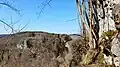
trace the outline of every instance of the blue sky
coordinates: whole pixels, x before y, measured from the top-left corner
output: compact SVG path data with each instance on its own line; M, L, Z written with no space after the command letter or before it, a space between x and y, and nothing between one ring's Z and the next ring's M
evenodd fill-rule
M0 4L0 19L4 20L5 21L9 24L11 24L11 18L13 23L14 22L18 21L20 21L12 26L17 30L18 30L23 27L27 24L29 24L22 30L24 31L28 30L29 31L43 31L55 33L60 33L75 34L79 33L79 26L77 20L78 22L77 17L77 9L76 5L75 0L53 0L50 2L51 8L50 6L46 6L44 10L40 15L39 20L38 18L38 14L43 6L42 7L42 3L46 0L12 0L14 1L9 0L8 3L13 4L11 5L19 9L21 14L21 16L17 14L15 13L17 12L15 12L9 8L5 6L1 6ZM0 34L10 33L11 31L2 23L0 23Z

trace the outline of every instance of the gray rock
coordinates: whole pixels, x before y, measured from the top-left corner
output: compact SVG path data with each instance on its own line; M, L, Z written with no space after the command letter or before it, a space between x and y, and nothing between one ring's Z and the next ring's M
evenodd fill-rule
M17 66L22 67L59 67L60 65L60 63L58 62L64 62L64 60L63 60L65 56L67 52L67 50L65 46L66 42L71 40L71 39L68 35L64 34L57 34L42 32L20 32L22 33L17 33L12 35L12 36L0 38L0 45L1 43L0 47L2 47L0 51L0 65L6 67L19 67ZM4 43L7 41L8 39L8 41L7 45ZM59 61L57 59L59 58L57 57L63 58L63 59L59 59ZM3 47L1 46L4 45Z
M1 66L10 67L16 67L20 66L21 67L62 67L66 66L77 67L81 61L83 55L85 54L89 47L88 46L87 42L83 41L85 40L81 38L82 37L75 39L77 38L73 39L69 36L65 34L55 34L51 33L35 32L21 32L8 37L0 38L1 45L4 45L4 49L0 50L0 64ZM8 39L11 39L7 45L6 46L4 42Z
M112 45L111 50L112 54L113 54L120 57L120 42L118 38L114 38L112 42Z

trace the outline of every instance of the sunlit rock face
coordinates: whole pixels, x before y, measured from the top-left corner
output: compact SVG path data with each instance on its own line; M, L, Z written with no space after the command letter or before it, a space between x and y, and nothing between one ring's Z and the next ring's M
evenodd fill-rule
M116 4L114 8L113 9L112 13L114 18L115 24L116 29L120 31L120 4Z
M69 57L67 60L66 58L67 62L69 58L70 62L69 60L71 67L75 67L79 66L79 65L83 58L83 55L84 57L87 52L88 49L89 51L88 41L85 41L84 38L80 37L82 38L74 39L72 40L67 42L65 46L68 48L68 54L66 56L68 55Z
M59 61L63 62L65 62L64 57L65 59L65 57L68 52L67 48L65 46L67 41L73 40L67 35L65 34L57 34L42 32L22 32L20 33L13 34L13 35L8 37L4 37L0 38L0 66L9 67L59 67L60 65ZM60 59L58 58L63 58L63 61ZM5 42L8 41L8 43Z
M114 7L116 3L116 0L101 0L97 2L98 6L97 7L98 14L96 15L98 15L99 23L100 30L99 33L99 37L101 37L102 33L107 31L110 30L116 30L114 20L113 19L112 10Z
M75 38L67 35L65 34L57 34L41 32L20 32L22 33L18 33L11 36L7 37L0 38L0 64L1 66L10 67L19 67L17 66L24 67L66 67L64 66L71 67L75 67L79 66L80 61L81 63L82 58L86 53L89 48L88 44L86 43L89 41L83 41L85 40L81 37L79 37L75 36ZM10 40L7 45L5 43L6 39L7 41L9 38Z
M114 38L111 44L112 45L111 50L112 54L113 54L116 56L112 59L114 59L114 62L116 66L119 66L120 64L120 35L118 35L118 36Z
M120 30L120 21L119 23L120 19L119 20L120 16L119 18L120 12L119 14L120 10L120 4L119 6L120 1L118 0L100 0L98 1L97 2L97 8L96 9L98 13L97 12L97 16L99 20L99 26L100 28L99 33L99 37L101 37L102 33L107 31L110 30L117 30L115 29ZM111 44L112 46L110 50L113 52L111 53L115 55L118 56L114 58L114 61L116 65L119 65L120 61L119 62L120 52L119 54L120 50L119 45L120 47L119 38L117 37L115 38L114 39ZM110 56L104 56L105 59L107 64L111 64L112 60L111 60ZM95 1L97 0L93 0L91 1ZM116 60L117 57L118 60Z
M118 33L118 35L113 39L112 44L111 50L112 54L116 55L115 59L114 57L114 62L116 66L119 66L120 64L120 33ZM115 26L118 31L120 31L120 1L116 0L115 0L116 2L114 3L116 3L114 7L112 12L114 21L115 22Z

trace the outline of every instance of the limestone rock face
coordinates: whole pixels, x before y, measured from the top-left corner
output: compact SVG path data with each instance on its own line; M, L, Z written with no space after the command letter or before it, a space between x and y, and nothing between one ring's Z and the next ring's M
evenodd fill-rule
M119 35L115 38L114 38L111 44L112 45L111 50L112 54L116 55L116 57L114 57L114 62L116 66L119 66L120 64L120 35Z
M115 29L120 30L120 15L119 17L120 13L120 0L100 0L98 1L97 2L97 7L95 9L97 10L97 14L96 14L99 20L99 26L100 28L99 33L99 37L101 37L102 33L110 30L117 30ZM116 65L120 65L119 56L120 58L120 44L119 37L118 37L114 38L114 39L110 46L112 46L110 49L112 53L113 54L117 56L117 57L114 57L114 61ZM112 62L112 57L110 56L104 56L104 57L108 63L109 64L113 63ZM97 0L93 0L91 1L95 1ZM115 59L117 58L118 60Z
M80 62L81 62L82 58L89 48L87 43L88 41L85 42L83 38L78 36L72 37L65 34L57 34L41 32L22 32L9 36L0 38L0 66L9 67L75 67L79 66Z
M112 62L114 62L115 65L118 66L120 65L120 34L118 34L113 40L108 42L108 44L104 44L110 46L108 47L104 47L107 48L107 52L105 51L104 57L106 65L107 64L108 65L112 65ZM106 40L106 42L107 42L107 41ZM112 60L113 58L113 61Z
M111 50L114 55L115 53L115 55L120 57L120 43L118 39L119 38L114 38L114 42L113 40Z
M81 38L77 39L74 39L70 41L69 40L66 44L67 49L68 47L68 55L71 55L68 57L72 58L68 60L71 60L70 63L71 67L74 67L79 66L80 62L82 61L83 57L87 52L87 50L89 50L88 42L87 41L83 41L85 40ZM65 59L67 60L69 59Z
M109 31L108 30L116 30L116 28L115 28L114 20L113 20L112 9L114 8L115 5L116 4L120 1L117 2L117 0L101 0L101 2L99 1L97 3L99 5L97 6L97 12L99 13L97 15L98 15L98 19L99 19L99 27L100 27L99 35L101 37L101 36L103 32ZM117 3L116 3L117 2Z
M57 59L58 57L63 58L63 62L64 62L64 58L67 53L68 50L67 49L65 46L66 42L71 40L71 39L68 35L62 34L56 34L41 32L23 32L15 34L14 34L10 36L0 38L0 66L9 67L59 67L60 65L60 64Z

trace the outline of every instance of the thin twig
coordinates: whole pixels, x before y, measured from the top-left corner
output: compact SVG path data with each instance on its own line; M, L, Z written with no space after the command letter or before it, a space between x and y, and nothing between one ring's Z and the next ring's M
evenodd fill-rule
M2 20L0 20L0 22L1 22L7 26L13 31L14 31L13 27L12 27L4 21Z
M51 0L47 1L47 2L43 4L43 6L39 12L38 15L38 20L41 14L44 10L47 5L51 7L51 5L49 3L53 0Z
M20 10L19 10L7 3L3 2L4 3L0 2L0 4L6 6L10 8L17 13L20 14Z

